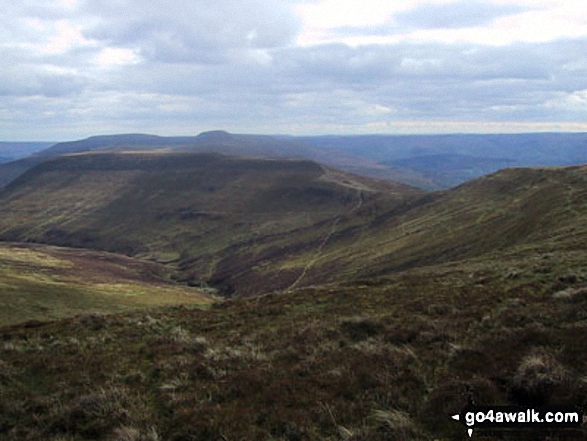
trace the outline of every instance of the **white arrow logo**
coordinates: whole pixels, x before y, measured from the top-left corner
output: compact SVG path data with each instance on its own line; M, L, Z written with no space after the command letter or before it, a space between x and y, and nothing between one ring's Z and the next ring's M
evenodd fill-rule
M454 414L456 415L452 415L451 418L456 421L460 421L460 415L458 414ZM469 430L468 428L468 433L469 437L472 437L473 431L473 430L471 427Z

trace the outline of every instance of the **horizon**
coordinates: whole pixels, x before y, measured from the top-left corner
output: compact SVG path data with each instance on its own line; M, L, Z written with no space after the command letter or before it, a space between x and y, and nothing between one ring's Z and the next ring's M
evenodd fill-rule
M195 3L182 0L171 6L152 1L127 0L97 4L81 0L53 0L42 5L33 0L0 5L4 31L0 37L0 55L5 65L0 83L0 132L10 140L46 139L58 140L81 139L93 133L137 133L153 131L164 136L205 131L209 127L223 127L234 133L282 133L296 136L382 134L399 135L473 133L587 132L584 116L587 105L587 5L569 0L412 0L408 2L308 0L288 0L278 3L268 0L214 2L201 0Z
M122 136L150 136L164 138L187 138L196 137L204 133L222 132L232 135L282 137L303 138L316 137L314 138L327 137L414 137L420 136L424 137L459 136L494 136L498 135L509 136L520 135L518 136L531 135L576 135L587 134L587 131L545 131L523 132L457 132L435 133L347 133L343 134L331 133L318 134L314 135L310 134L270 133L253 133L233 132L221 129L214 129L201 131L195 134L167 134L163 135L155 133L141 132L135 132L105 133L88 135L77 138L71 138L58 140L46 139L16 139L12 140L0 139L0 143L52 143L56 144L63 143L80 141L92 138Z

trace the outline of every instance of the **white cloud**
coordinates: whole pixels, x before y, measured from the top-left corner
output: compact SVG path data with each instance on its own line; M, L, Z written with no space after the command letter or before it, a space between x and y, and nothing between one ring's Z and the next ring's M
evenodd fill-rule
M67 53L70 50L75 47L91 45L92 43L82 36L82 26L79 24L74 24L67 20L59 20L54 25L53 35L49 37L48 43L40 48L43 52L50 55ZM41 26L39 30L43 31L43 26Z
M140 63L140 57L136 54L134 50L122 48L114 48L106 47L99 52L94 58L94 62L100 67L106 68L111 67L129 65Z
M498 0L473 3L469 0L412 0L403 2L394 2L375 0L366 0L359 2L348 0L340 1L324 0L316 3L299 5L296 9L303 22L303 28L298 38L298 43L305 46L337 42L353 46L376 44L397 44L403 42L437 42L446 44L465 43L492 45L506 45L518 42L548 42L563 38L575 38L587 35L587 3L567 0L535 1L506 1ZM439 19L433 16L421 16L428 22L419 29L397 23L396 17L410 12L427 5L435 5L442 8L443 14L447 17L453 17L454 23L449 27L441 26ZM475 13L475 4L504 8L502 17L495 9L496 18L480 25L467 25ZM522 12L515 12L517 7L521 9L532 8ZM427 14L433 14L436 9L431 9ZM436 27L430 24L439 23ZM459 21L464 24L458 26Z

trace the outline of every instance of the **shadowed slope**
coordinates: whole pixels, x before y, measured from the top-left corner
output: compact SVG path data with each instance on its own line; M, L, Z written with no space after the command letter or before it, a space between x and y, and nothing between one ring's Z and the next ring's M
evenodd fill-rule
M300 270L274 272L271 266L305 250L313 252L336 223L346 219L346 224L351 225L373 218L382 208L397 204L419 192L403 185L384 183L328 170L313 162L300 160L241 159L212 154L159 154L138 152L84 154L56 158L43 163L19 178L0 193L0 237L6 240L43 242L60 245L90 248L126 253L176 265L182 270L185 279L196 283L210 281L224 287L225 292L251 293L287 287L299 277ZM362 217L352 216L359 208L363 213Z

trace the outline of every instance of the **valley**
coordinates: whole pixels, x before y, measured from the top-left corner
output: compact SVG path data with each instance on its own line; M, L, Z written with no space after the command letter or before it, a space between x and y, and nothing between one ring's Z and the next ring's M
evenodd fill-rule
M585 338L587 287L587 165L504 169L445 190L427 191L402 183L361 176L302 158L244 156L166 149L161 139L130 138L125 149L65 150L45 156L0 190L0 331L0 439L97 440L385 440L398 439L439 440L469 439L462 426L449 419L472 399L482 404L550 404L587 405ZM584 439L584 428L563 432L516 432L518 439ZM474 437L486 440L508 439L509 435L478 432Z

